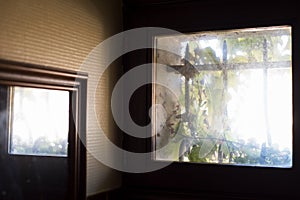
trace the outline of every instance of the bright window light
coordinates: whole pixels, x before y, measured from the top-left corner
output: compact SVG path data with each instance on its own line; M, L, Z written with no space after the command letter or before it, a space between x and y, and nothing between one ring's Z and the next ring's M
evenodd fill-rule
M221 164L246 166L292 168L293 139L292 70L292 46L291 26L285 26L268 27L202 32L189 34L156 36L155 43L153 81L158 84L153 85L153 105L157 105L153 112L154 119L152 128L153 134L154 160ZM165 50L160 49L170 49L172 53Z
M67 156L69 123L69 95L68 91L53 90L22 87L11 87L11 113L10 128L9 153L14 154L52 156Z

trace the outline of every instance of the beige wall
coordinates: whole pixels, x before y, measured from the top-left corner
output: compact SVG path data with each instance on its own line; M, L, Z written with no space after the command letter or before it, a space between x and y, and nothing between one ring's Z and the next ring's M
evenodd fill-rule
M88 54L95 46L108 37L122 30L122 15L121 0L0 0L0 58L10 60L62 68L73 69L77 70ZM87 194L90 195L120 186L121 182L121 174L103 165L88 152L87 163ZM106 134L118 140L118 136L113 125L108 109L109 101L109 93L112 83L121 72L120 64L116 63L114 68L106 72L101 82L97 103L98 112L101 112L102 121L102 125ZM88 120L88 126L87 141L88 149L94 153L99 153L101 142L94 139L97 132L93 128L97 122ZM93 106L88 105L88 115L92 112ZM91 73L96 69L92 69L87 73ZM100 63L98 67L102 67Z

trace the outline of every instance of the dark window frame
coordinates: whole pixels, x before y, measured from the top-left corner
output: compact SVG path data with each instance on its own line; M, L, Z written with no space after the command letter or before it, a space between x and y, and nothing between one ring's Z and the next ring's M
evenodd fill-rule
M160 170L148 173L132 174L124 174L123 182L125 187L132 191L146 190L150 193L180 194L189 196L206 197L218 197L218 199L231 198L257 199L292 198L300 198L298 190L299 186L298 182L300 171L300 149L296 147L300 145L300 139L298 119L299 119L300 109L296 102L300 102L299 87L299 69L300 59L296 56L300 50L300 45L296 43L300 38L300 33L299 14L294 3L288 2L281 4L264 3L258 1L244 2L232 0L226 1L170 1L163 3L133 3L128 0L124 10L125 16L125 29L129 29L141 27L158 27L169 28L184 33L245 28L251 28L273 26L290 25L292 28L292 56L293 70L292 74L293 94L293 167L289 169L257 168L250 167L222 166L206 164L184 163L174 163ZM135 95L139 98L132 99L132 104L135 103L136 109L131 111L132 117L138 124L144 125L150 122L147 114L151 106L152 92L151 87L144 87ZM152 54L151 50L143 50L145 51L133 52L125 57L124 62L125 73L132 68L144 63L150 63L152 60ZM124 134L124 147L135 152L140 152L151 151L151 140L147 139L143 140L130 137ZM174 13L182 13L182 15L174 15ZM149 78L151 81L151 72L149 71Z

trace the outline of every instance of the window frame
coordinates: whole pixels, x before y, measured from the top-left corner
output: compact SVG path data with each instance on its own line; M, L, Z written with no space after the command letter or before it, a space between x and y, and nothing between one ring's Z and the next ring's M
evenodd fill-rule
M296 42L300 40L300 15L296 8L296 4L292 2L288 2L281 4L264 3L260 1L243 2L234 0L224 1L200 1L170 1L166 3L157 4L153 3L137 3L133 5L129 4L125 5L125 29L149 26L169 28L184 33L232 29L287 25L292 26L292 56L293 70L292 74L293 94L293 167L289 169L262 168L227 166L212 165L208 164L180 163L173 163L160 170L148 173L136 174L125 174L123 178L125 186L137 192L141 189L158 193L171 194L181 194L192 197L217 197L217 199L232 198L259 199L290 198L295 199L300 197L299 191L300 157L300 148L296 148L300 143L300 125L298 121L300 117L300 106L295 102L300 102L300 78L299 80L300 71L296 66L300 66L300 58L296 56L300 51L300 45ZM148 112L151 107L151 88L145 87L139 94L139 100L132 99L132 102L136 102L136 109L132 111L132 118L139 124L143 125L149 123ZM125 72L142 63L149 63L152 59L152 51L148 50L127 55L125 59ZM129 137L124 132L124 147L132 151L137 152L151 151L152 143L148 140L139 140ZM174 15L174 13L183 13L180 15ZM151 71L147 74L150 78Z

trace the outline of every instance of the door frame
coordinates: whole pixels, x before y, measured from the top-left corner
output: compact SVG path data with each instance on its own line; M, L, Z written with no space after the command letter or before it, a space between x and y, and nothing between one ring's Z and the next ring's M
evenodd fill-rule
M5 60L0 60L0 84L8 86L21 86L50 89L57 89L70 91L70 115L69 126L71 130L69 132L69 145L68 149L69 161L70 162L68 172L68 192L70 196L70 200L82 200L86 199L86 146L85 148L86 140L86 110L87 105L86 101L87 97L87 82L88 76L86 72L77 71L51 67L18 62Z

